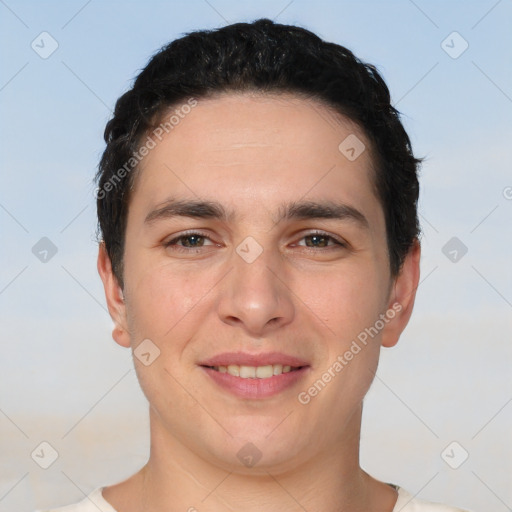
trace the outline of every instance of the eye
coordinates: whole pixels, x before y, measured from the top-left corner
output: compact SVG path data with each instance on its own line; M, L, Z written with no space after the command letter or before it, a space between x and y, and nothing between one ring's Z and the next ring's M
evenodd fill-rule
M346 247L345 243L326 233L320 232L316 232L304 236L300 239L305 241L305 244L299 243L297 245L315 249L318 248L331 248L329 247L337 248Z
M201 233L197 232L187 232L189 233L184 233L164 243L164 247L174 247L180 250L194 249L199 248L206 246L210 246L215 245L207 236Z
M176 251L189 252L210 246L219 246L219 244L214 243L209 237L202 233L193 231L183 233L163 243L164 247L169 248ZM323 232L315 232L303 236L298 243L293 245L304 247L308 250L324 249L328 250L346 248L347 244L331 235Z

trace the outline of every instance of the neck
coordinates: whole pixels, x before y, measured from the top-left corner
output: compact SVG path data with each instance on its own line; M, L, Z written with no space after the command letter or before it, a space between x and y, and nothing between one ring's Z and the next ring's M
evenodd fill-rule
M243 472L238 468L226 466L204 458L168 432L155 414L151 411L151 446L150 457L145 467L130 480L131 490L126 489L122 496L134 498L116 502L116 492L103 494L119 512L131 511L130 504L138 504L134 509L146 512L157 510L201 512L205 510L216 512L231 510L278 512L293 512L307 510L321 510L325 512L385 510L391 511L396 500L396 492L367 475L359 466L359 447L362 406L340 432L336 445L324 446L321 439L311 441L320 447L313 457L302 461L299 453L293 463L281 468L256 466Z

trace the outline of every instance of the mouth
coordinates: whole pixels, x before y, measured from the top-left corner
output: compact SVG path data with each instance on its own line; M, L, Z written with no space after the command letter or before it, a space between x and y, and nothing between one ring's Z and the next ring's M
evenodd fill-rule
M304 382L312 367L304 359L278 352L255 354L236 352L220 354L202 362L198 365L214 388L227 393L240 399L251 400L268 399L287 393L283 396L289 396L288 393L300 386L305 386Z
M242 379L267 379L284 374L300 370L306 366L295 366L279 364L272 364L260 366L249 366L232 364L225 366L221 365L217 366L213 366L201 365L204 367L220 373L226 373L232 376L241 378Z
M299 357L281 352L269 352L256 354L247 352L225 352L202 361L198 365L205 374L208 380L217 390L221 390L242 399L261 399L270 398L304 385L306 376L310 373L311 367L308 361Z

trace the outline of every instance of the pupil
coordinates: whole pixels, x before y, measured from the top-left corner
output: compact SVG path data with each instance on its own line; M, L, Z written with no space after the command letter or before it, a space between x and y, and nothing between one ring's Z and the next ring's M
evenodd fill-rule
M202 237L200 236L194 235L190 235L185 238L186 243L185 244L185 245L190 246L195 246L199 245L198 243Z
M325 247L326 245L326 237L325 237L321 235L311 235L311 236L307 238L310 240L310 243L307 243L308 246L319 247Z

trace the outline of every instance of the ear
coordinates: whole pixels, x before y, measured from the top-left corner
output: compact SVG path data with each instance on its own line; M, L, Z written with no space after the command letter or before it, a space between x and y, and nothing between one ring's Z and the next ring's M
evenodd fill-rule
M99 246L98 258L97 263L97 268L103 284L108 308L111 317L114 323L114 328L112 332L112 337L118 344L124 347L130 347L130 339L126 319L126 306L122 290L112 270L111 261L106 250L103 240Z
M388 311L395 313L391 320L386 325L382 332L381 345L385 347L393 347L398 341L401 334L407 325L411 316L413 308L420 275L420 260L421 250L419 241L415 239L414 243L405 258L401 269L392 286L388 304Z

